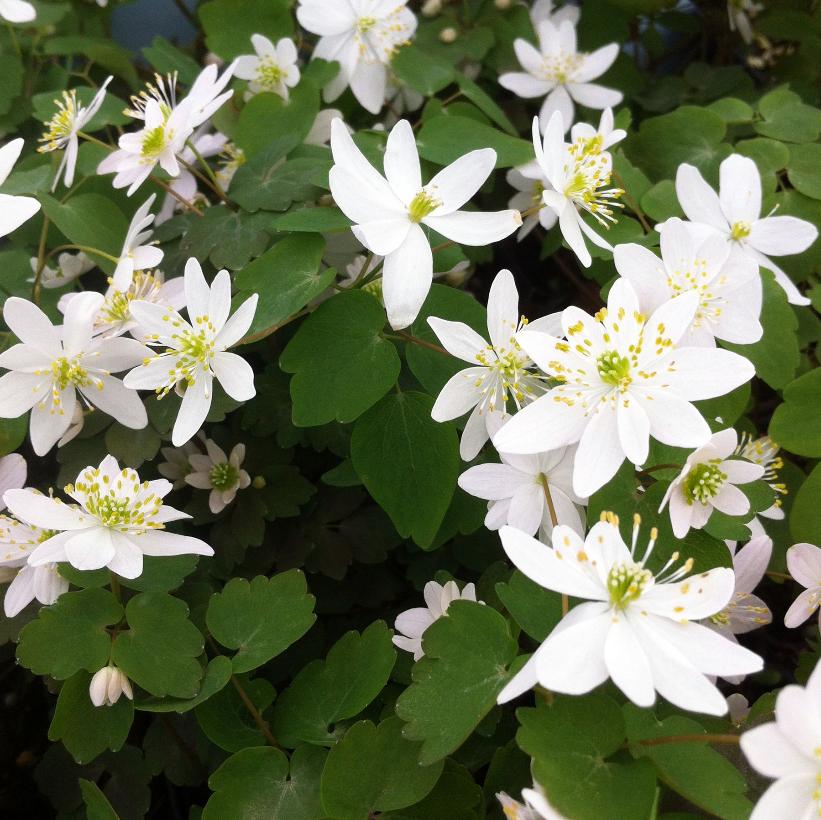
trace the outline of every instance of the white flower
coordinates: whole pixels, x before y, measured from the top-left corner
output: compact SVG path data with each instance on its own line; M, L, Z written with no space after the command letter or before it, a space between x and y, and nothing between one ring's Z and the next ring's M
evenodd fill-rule
M43 495L32 489L8 490L4 496L9 509L21 521L57 532L43 542L29 555L28 562L33 567L55 562L68 562L78 570L92 570L104 567L125 578L138 578L143 571L143 556L168 556L186 554L213 555L213 549L200 539L165 531L165 524L191 516L163 504L162 499L173 488L166 479L141 482L137 472L129 468L120 468L116 460L109 454L97 468L89 466L78 475L76 482L65 487L64 491L80 505L68 504L57 498Z
M159 464L157 468L160 475L172 481L172 489L179 490L186 486L185 478L193 469L190 462L190 457L194 454L199 454L199 449L193 441L187 441L181 448L165 447L161 448L161 454L167 460Z
M407 0L301 0L297 9L297 19L304 29L320 36L312 57L340 63L339 74L326 85L323 94L326 103L337 99L349 84L358 102L371 113L378 114L386 97L387 67L396 51L411 40L416 30L417 22L415 15L406 7Z
M86 291L76 297L67 308L62 327L54 327L48 318L37 306L25 299L11 297L5 302L3 315L8 326L22 341L0 354L0 366L12 371L0 377L0 418L16 418L31 408L30 432L33 449L37 455L45 455L67 430L72 421L77 400L77 390L88 404L98 408L131 429L141 429L147 425L146 411L138 395L110 374L133 367L151 352L136 340L92 338L95 317L103 301L103 295Z
M544 21L549 21L556 27L566 19L575 26L579 21L581 9L578 7L567 2L557 9L554 9L554 4L553 0L535 0L530 10L530 17L534 28L538 28L539 24Z
M785 516L779 496L788 494L785 483L779 481L778 472L783 466L784 462L778 454L780 448L771 438L765 436L754 439L748 434L742 433L740 441L735 454L763 467L765 471L762 477L769 485L774 492L775 496L773 505L767 509L758 513L758 515L773 520L782 520Z
M476 602L476 593L474 584L470 583L465 585L461 592L455 581L448 581L444 586L434 581L429 581L425 586L423 592L426 607L410 609L398 615L395 622L395 628L398 634L393 636L393 643L401 649L413 653L414 661L418 661L424 654L422 643L423 634L432 623L446 615L449 605L455 600L467 600Z
M251 41L255 54L242 56L237 59L234 74L237 78L248 81L248 90L245 95L246 100L257 94L267 92L276 94L287 101L289 97L289 89L299 84L300 72L297 64L298 54L294 42L288 38L281 38L275 46L270 39L260 34L252 34Z
M385 101L389 108L384 120L384 127L391 128L406 113L414 112L421 108L425 101L425 96L409 86L400 82L395 77L388 81Z
M625 545L618 528L618 519L611 515L594 526L584 540L567 526L554 529L552 549L510 526L500 530L504 549L517 568L533 581L545 588L586 601L574 606L497 698L499 703L506 702L539 684L551 691L569 694L584 694L610 678L634 704L647 708L655 702L657 692L679 708L718 715L727 713L726 700L706 676L750 674L764 667L760 657L697 622L723 609L733 594L734 579L732 569L716 568L686 578L694 563L689 558L680 569L667 573L678 553L655 575L645 565L655 545L655 529L641 559L635 553L639 524L635 518L631 550Z
M548 802L543 790L537 783L532 789L522 789L522 795L525 805L512 798L506 792L500 792L496 794L505 816L509 820L566 820L563 815L557 812Z
M755 161L734 153L722 161L720 168L720 190L718 194L708 185L695 167L687 164L679 165L676 180L676 190L679 202L687 217L703 231L716 233L724 239L733 254L743 256L772 271L778 284L783 288L791 304L808 305L810 300L801 294L787 274L768 257L801 253L814 242L818 234L817 228L809 222L790 216L761 216L761 180ZM663 232L668 224L663 223L657 228Z
M422 185L420 163L412 128L406 120L399 121L389 134L384 159L385 178L373 167L356 146L341 120L333 120L331 144L335 164L329 174L331 192L337 204L355 224L351 231L368 250L385 257L383 272L383 294L389 321L394 330L408 327L416 317L430 289L433 270L432 250L422 224L455 242L470 245L486 245L510 235L522 222L518 211L476 212L460 210L484 183L495 165L496 152L489 148L470 152L443 169L426 185Z
M14 231L38 212L40 208L39 200L31 197L10 195L0 193L0 238ZM18 138L9 142L0 149L0 186L4 183L18 158L23 147L24 142L22 138Z
M0 511L5 510L5 504L2 500L2 496L5 491L9 489L17 489L23 487L26 481L27 475L27 464L25 458L21 455L17 453L13 453L0 457Z
M525 212L543 204L542 195L545 189L551 187L539 164L535 160L525 165L509 169L506 174L506 181L518 192L507 202L510 208ZM523 218L523 223L517 234L517 240L521 242L539 223L547 231L555 225L558 218L557 214L548 207L539 207L538 211L529 214Z
M23 0L0 0L0 17L9 22L14 23L24 23L33 21L36 17L36 11L34 6L30 3Z
M111 283L113 289L125 292L131 286L134 272L156 267L163 260L163 251L149 242L153 232L149 229L155 217L149 212L156 198L156 194L153 194L138 208L132 218Z
M751 20L761 11L765 8L764 4L753 0L728 0L727 7L730 29L734 31L738 30L746 44L751 44L754 39L754 32Z
M662 501L659 512L669 503L670 518L675 536L680 539L685 537L690 529L702 529L707 523L714 509L731 516L740 516L749 512L750 506L748 498L736 485L754 481L764 476L764 467L730 456L734 456L738 442L737 433L732 427L713 434L709 441L689 455L682 470L669 486Z
M126 386L135 389L154 389L161 398L174 388L182 392L182 403L172 432L172 443L180 447L199 430L209 411L212 399L214 377L229 396L238 401L247 401L255 395L253 371L246 361L237 355L226 351L244 336L252 322L258 298L255 294L245 300L230 318L231 298L231 280L227 270L219 271L209 289L198 261L192 257L186 264L184 280L185 297L190 323L176 311L160 304L141 301L131 301L131 315L143 330L149 343L164 345L167 349L146 358L143 364L130 372L124 379Z
M821 605L821 548L809 543L799 543L790 547L787 552L787 564L790 575L796 582L806 588L792 604L785 615L784 622L788 628L795 628L804 623ZM821 612L819 612L818 626L821 631Z
M533 120L532 134L536 159L549 185L542 193L542 201L558 215L560 229L565 240L584 266L589 267L592 260L584 240L585 236L597 246L612 251L612 246L582 220L582 212L588 212L603 226L616 222L612 208L623 206L615 201L624 193L620 188L609 188L612 170L612 156L602 148L599 140L580 137L568 145L563 139L564 127L561 113L557 112L551 117L542 141L537 118Z
M73 184L79 146L78 133L90 122L104 101L107 86L114 77L109 76L96 93L87 108L77 104L76 89L63 92L63 100L54 100L58 110L49 121L44 123L49 130L39 139L44 144L37 149L41 153L61 150L65 151L55 176L51 190L55 190L62 175L64 184L68 188Z
M700 301L693 322L681 342L697 346L714 346L716 338L739 344L753 344L762 337L763 329L759 320L762 301L762 289L757 264L746 257L730 254L730 249L722 238L714 234L698 238L684 221L674 218L668 221L661 235L661 260L647 248L633 243L617 245L614 251L614 261L619 274L630 281L638 295L641 308L649 313L672 297L687 291L697 291Z
M573 305L563 311L561 319L566 341L536 330L523 330L516 339L543 372L561 383L516 414L494 437L494 444L501 452L526 454L552 450L578 442L573 479L574 492L581 497L589 496L613 477L625 458L638 466L647 460L650 436L667 445L692 448L705 444L711 435L709 426L691 402L726 394L753 377L754 369L750 361L727 350L678 346L678 340L691 323L697 307L697 294L688 292L661 305L649 318L640 313L636 294L627 280L617 279L608 294L608 306L593 317Z
M612 109L608 107L602 111L597 129L585 122L578 122L573 125L571 131L571 144L581 143L587 151L596 150L606 150L621 141L628 135L624 129L615 128L615 120Z
M328 144L330 140L332 123L334 119L342 119L342 113L336 109L322 109L316 116L310 131L304 140L304 144L308 145L323 146Z
M741 748L752 766L762 775L775 779L759 800L750 816L750 820L786 820L790 818L805 820L816 817L821 809L821 795L818 790L821 779L821 757L818 752L821 747L821 663L818 663L807 682L806 688L793 684L784 687L777 696L775 710L775 721L758 726L742 734L740 740Z
M237 491L249 487L251 483L250 475L241 467L245 457L245 445L240 443L234 446L229 456L212 440L206 438L204 442L208 454L204 455L198 452L190 454L188 458L191 470L184 475L184 482L195 488L209 490L209 507L212 513L218 514L234 501Z
M113 665L109 665L97 671L91 679L89 687L89 697L95 707L114 705L123 693L129 700L133 700L133 692L129 679L119 668Z
M522 98L545 97L539 116L541 127L545 128L554 112L561 112L564 129L571 127L574 117L574 102L589 108L604 109L619 104L624 97L620 91L607 88L592 82L607 71L618 56L619 46L614 42L591 53L578 52L575 26L570 20L564 19L556 25L548 20L542 20L536 27L539 49L520 37L514 41L514 50L524 72L504 73L499 78L500 85Z
M44 289L55 289L65 286L96 267L96 263L83 252L81 251L76 253L62 252L58 255L58 266L56 270L44 264L40 278L40 283ZM36 256L30 259L32 271L36 274L40 262Z

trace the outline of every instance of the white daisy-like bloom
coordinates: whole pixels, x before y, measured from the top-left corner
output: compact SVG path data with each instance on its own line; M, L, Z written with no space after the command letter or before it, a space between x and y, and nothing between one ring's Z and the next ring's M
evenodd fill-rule
M415 662L424 656L422 641L424 633L430 625L440 618L446 616L448 607L455 600L477 601L475 585L471 583L465 585L461 591L455 581L448 581L444 586L435 581L430 581L425 584L423 595L426 607L413 608L398 615L395 622L396 635L391 638L395 646L412 654Z
M193 469L190 460L190 456L201 453L194 441L189 441L180 447L163 447L160 452L165 461L158 464L157 468L160 475L172 481L172 489L179 490L186 486L185 478Z
M100 293L83 292L68 305L62 327L55 327L44 313L31 302L14 296L6 300L3 313L6 323L21 342L0 353L0 366L11 371L0 377L0 418L16 418L31 409L30 432L33 449L38 456L46 454L70 427L77 402L77 391L88 405L96 407L130 429L141 429L147 425L146 411L137 393L127 388L110 374L133 367L151 353L147 347L132 339L103 339L93 336L94 320L104 299Z
M765 8L765 5L755 0L728 0L727 7L730 29L733 31L738 31L745 43L750 44L753 42L755 34L752 23L752 19L761 11Z
M575 25L566 18L557 24L544 19L535 26L538 38L538 49L525 39L517 38L514 42L514 52L524 72L511 72L500 75L499 84L522 98L545 97L539 116L541 127L545 128L555 112L561 113L564 129L569 128L574 119L575 103L594 109L604 109L619 104L623 98L623 93L592 82L607 71L618 56L620 46L614 42L591 53L578 52Z
M777 696L775 710L775 721L760 725L742 734L740 740L741 748L751 765L762 775L775 779L754 807L750 820L810 820L817 817L821 811L821 756L818 751L821 747L821 663L818 663L804 688L794 683L784 687Z
M763 669L762 658L698 622L722 610L733 596L734 574L729 568L715 568L692 576L693 559L688 559L678 570L671 570L678 553L656 574L646 567L658 537L654 528L643 556L635 554L640 520L635 517L631 548L626 547L619 531L617 516L604 514L584 540L569 527L556 527L551 548L518 530L506 526L500 533L505 552L516 567L539 586L585 601L573 607L498 696L498 703L505 703L539 684L555 693L585 694L609 679L638 707L652 707L657 693L679 708L723 716L728 708L724 697L707 676L747 675Z
M795 628L804 623L821 606L821 548L809 543L799 543L790 547L787 552L787 565L789 573L795 581L805 588L790 607L785 615L784 622L788 628ZM819 612L818 625L821 631L821 612Z
M566 820L563 815L556 811L548 801L543 790L538 784L534 784L533 788L521 790L524 804L512 798L506 792L500 792L495 795L507 820Z
M163 497L171 491L171 483L164 479L143 482L135 470L120 467L115 458L108 454L98 467L86 467L73 483L63 489L78 504L67 504L58 498L44 495L32 489L9 490L5 494L5 501L10 511L21 521L56 533L36 547L28 557L29 566L35 567L57 562L68 562L78 570L92 570L104 567L125 578L132 579L141 576L144 556L167 556L187 554L213 555L213 549L200 539L165 531L166 523L191 518L187 514L163 504Z
M36 11L34 6L30 3L23 0L0 0L0 17L10 23L25 23L34 21L36 17Z
M25 458L21 455L17 453L12 453L7 455L0 457L0 511L5 510L5 505L2 500L2 496L5 491L9 489L17 489L23 487L26 481L27 475L27 464Z
M79 251L75 253L67 252L61 252L57 258L58 265L56 269L47 265L43 266L40 278L40 285L46 289L57 289L65 286L96 267L96 263L83 252ZM32 271L36 276L39 265L39 259L33 256L30 260Z
M785 516L780 497L788 493L786 485L779 480L778 472L784 465L783 459L779 456L780 446L768 436L764 436L754 439L748 434L742 433L735 454L764 468L763 478L769 485L774 493L774 502L772 506L756 515L773 520L783 520Z
M73 183L79 147L78 133L91 121L104 101L107 87L113 77L109 76L96 93L87 107L77 104L76 88L63 92L63 100L54 99L57 110L51 119L43 124L48 128L39 141L44 144L37 148L40 153L65 150L50 190L55 191L61 177L66 187L70 187Z
M189 454L188 459L191 470L184 475L185 483L198 489L209 490L209 508L213 514L220 513L233 502L238 491L251 485L251 477L242 467L246 452L245 444L237 443L228 455L211 439L206 438L204 442L207 454L197 452Z
M422 227L427 227L458 244L483 246L498 241L511 234L522 223L519 211L481 212L460 210L478 190L493 170L497 153L490 148L471 151L440 171L424 186L422 182L420 162L413 131L407 120L400 120L389 133L384 159L385 176L379 173L363 155L340 120L333 120L331 146L335 163L329 174L331 192L337 205L355 223L351 231L368 250L385 257L382 279L384 300L389 322L394 329L406 328L414 321L430 289L433 271L433 257L429 239Z
M297 10L297 18L303 29L320 36L311 57L340 63L339 74L324 87L323 96L326 103L337 99L348 86L360 104L372 114L378 114L385 100L389 65L397 50L410 42L417 28L416 16L406 7L407 0L300 0Z
M526 328L517 335L518 343L543 372L560 383L520 411L493 437L495 447L503 453L532 454L556 449L578 442L573 479L574 493L586 498L612 478L626 458L637 466L647 461L650 436L667 445L692 448L706 444L712 434L707 423L691 402L726 394L754 377L754 366L742 356L717 348L679 347L679 340L693 321L699 296L689 291L663 304L648 317L640 312L636 292L627 280L618 278L609 291L608 304L593 317L573 305L560 314L565 338Z
M284 37L275 44L268 38L260 34L252 34L251 41L255 54L242 56L237 59L234 74L237 78L248 81L248 89L245 94L246 101L257 94L266 92L276 94L287 101L289 97L289 90L298 84L300 77L300 71L297 64L298 52L293 40Z
M757 480L764 475L764 468L759 465L734 457L738 443L737 433L732 427L712 434L710 440L689 455L682 470L669 486L659 508L659 513L669 504L670 517L674 534L679 539L684 538L691 529L702 529L708 522L714 509L731 516L745 515L750 509L749 498L736 486Z
M715 233L727 243L732 255L744 257L771 271L793 305L808 305L811 301L804 297L786 273L771 260L771 256L791 255L804 252L818 237L818 229L810 222L791 216L761 216L762 194L760 174L754 160L734 153L722 161L720 168L720 188L718 194L710 187L696 168L688 164L679 165L676 178L676 190L679 203L688 219L704 234ZM663 233L669 222L658 225L657 229Z
M551 22L554 26L559 26L565 19L575 26L579 21L581 13L581 9L577 6L570 3L565 3L556 8L553 0L535 0L530 10L530 18L535 30L541 22L547 21Z
M95 707L114 705L123 694L130 700L133 700L133 692L131 684L127 676L116 666L110 664L97 671L93 676L89 685L89 696L92 703Z
M11 195L0 193L0 237L6 236L34 216L40 209L40 202L32 197ZM0 186L6 181L23 148L24 142L22 138L17 138L5 144L0 150Z
M128 290L132 283L134 272L157 267L163 259L163 251L155 245L149 242L153 232L150 227L154 221L155 217L150 211L156 198L156 193L152 195L138 208L131 220L111 283L113 288L124 292Z
M152 389L161 399L173 389L182 394L182 401L172 434L173 446L180 446L194 436L201 427L211 406L214 378L218 381L229 396L237 401L249 401L255 394L253 370L243 358L227 351L245 335L252 323L258 298L257 293L245 300L229 319L231 300L231 278L226 270L220 270L209 288L198 261L192 257L186 264L184 279L185 301L190 321L186 321L177 311L161 304L135 300L130 303L131 315L144 332L148 342L153 345L164 346L166 350L145 357L143 364L127 374L123 384L132 389Z

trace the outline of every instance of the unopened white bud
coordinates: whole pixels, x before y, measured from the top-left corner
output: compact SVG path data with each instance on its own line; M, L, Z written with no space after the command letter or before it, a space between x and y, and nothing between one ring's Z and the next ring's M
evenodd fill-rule
M511 0L494 0L494 4L497 9L502 10L506 10L510 8L511 4Z
M442 0L426 0L421 9L422 16L433 17L439 14L442 9Z
M108 665L95 673L91 680L89 687L89 695L94 707L110 706L116 703L123 693L129 700L133 700L133 692L130 682L125 674L114 665Z
M446 44L453 43L457 39L458 33L454 27L448 27L441 30L439 37L440 41Z

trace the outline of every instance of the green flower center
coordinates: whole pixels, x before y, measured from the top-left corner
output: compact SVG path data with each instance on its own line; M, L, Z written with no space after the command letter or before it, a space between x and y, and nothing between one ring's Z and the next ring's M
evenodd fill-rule
M192 366L196 364L204 364L209 361L214 351L214 344L211 335L204 329L198 330L186 330L177 338L179 354L186 362L181 362L181 366Z
M411 221L417 223L432 212L443 203L441 201L424 190L421 190L412 200L408 208L408 214Z
M141 155L146 159L154 159L160 155L166 146L166 140L165 125L161 125L144 133L141 151Z
M284 73L278 64L270 61L261 62L257 70L257 80L260 85L269 88L275 88L279 84L283 77Z
M58 534L59 530L53 530L45 529L40 532L37 541L38 543L42 543L49 539Z
M639 597L653 578L652 573L639 565L625 562L613 566L608 574L607 586L612 604L617 607L622 608Z
M720 461L714 460L708 463L699 464L692 468L685 478L683 485L683 490L686 501L690 506L697 501L704 505L717 494L727 479L727 475L719 467Z
M630 362L628 358L620 355L615 351L607 351L599 356L597 360L597 369L602 380L606 383L623 389L627 387L632 381L630 374Z
M62 391L71 384L78 387L85 387L91 385L93 380L89 378L87 370L81 366L79 356L72 359L65 357L60 357L52 362L51 368L54 384Z
M738 221L732 225L731 234L731 240L738 241L747 237L751 231L751 227L749 223L742 221Z
M229 463L225 462L220 464L215 464L212 468L209 474L209 479L213 487L221 491L229 490L237 484L239 476L237 470Z

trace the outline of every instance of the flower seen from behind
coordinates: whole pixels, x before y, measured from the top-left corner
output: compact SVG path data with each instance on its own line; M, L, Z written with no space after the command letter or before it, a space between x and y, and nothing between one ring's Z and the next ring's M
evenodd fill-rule
M134 272L153 268L159 265L163 258L163 251L148 241L152 235L150 227L156 217L150 211L156 198L156 193L152 195L138 208L131 220L117 265L112 278L111 284L114 289L122 292L128 291L132 283Z
M129 700L133 700L133 691L128 677L117 667L110 664L97 671L91 679L89 687L89 697L95 707L114 705L119 699L121 695L125 695Z

